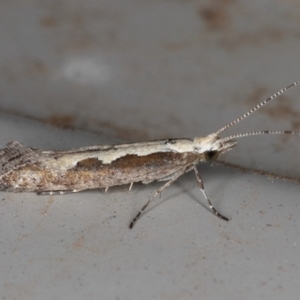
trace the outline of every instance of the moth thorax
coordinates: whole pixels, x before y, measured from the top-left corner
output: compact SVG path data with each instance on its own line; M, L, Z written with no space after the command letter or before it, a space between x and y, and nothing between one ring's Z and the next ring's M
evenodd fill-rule
M220 139L217 135L213 134L212 134L205 137L198 137L194 138L194 146L199 152L203 153L207 151L212 151L219 150L220 146L220 142L219 141Z

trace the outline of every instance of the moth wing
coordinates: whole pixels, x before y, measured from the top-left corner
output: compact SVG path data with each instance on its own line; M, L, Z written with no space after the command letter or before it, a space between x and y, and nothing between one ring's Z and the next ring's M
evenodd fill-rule
M155 178L144 180L141 182L144 184L148 184L154 181L158 181L159 182L164 181L168 181L173 178L174 174L176 174L178 171L178 169L176 170L175 171L171 173L166 176L161 177L157 178Z
M39 161L39 155L32 149L16 141L12 141L7 144L5 148L1 149L0 150L0 176L2 176L14 170L16 170L29 164L31 164L35 163Z
M174 174L179 173L177 172L181 169L177 169L177 170L173 172L166 176L162 177L156 180L160 182L161 181L168 181L174 178ZM184 170L183 174L187 173L193 169L196 164L194 163L191 164L187 166L184 166Z
M166 176L162 177L158 179L156 180L160 182L163 181L168 181L174 177L174 174L178 172L178 171L179 170L175 171Z

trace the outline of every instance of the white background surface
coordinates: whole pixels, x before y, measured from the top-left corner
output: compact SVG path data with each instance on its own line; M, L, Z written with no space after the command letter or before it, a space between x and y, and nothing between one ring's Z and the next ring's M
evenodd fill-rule
M45 149L64 149L92 144L104 144L162 138L203 136L215 131L279 89L300 78L300 5L298 1L168 1L43 1L11 1L0 2L0 106L1 146L15 139L25 144ZM129 222L160 184L136 185L130 193L123 187L111 189L109 194L97 191L60 196L38 196L34 194L1 193L0 214L0 231L1 299L263 299L295 299L299 294L299 276L300 186L293 183L276 181L215 166L201 165L199 169L204 180L206 191L219 211L233 219L227 223L218 219L205 208L206 204L192 174L185 175L162 194L161 200L138 222L133 230L128 229ZM257 138L240 139L240 145L225 157L227 161L293 176L299 176L299 139L283 137ZM299 129L299 88L295 88L229 132L243 132L256 129ZM73 128L60 129L49 124Z

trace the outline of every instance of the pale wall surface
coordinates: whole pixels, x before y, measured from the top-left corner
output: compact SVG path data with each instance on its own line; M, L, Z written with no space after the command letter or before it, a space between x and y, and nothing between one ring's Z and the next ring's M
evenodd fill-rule
M205 135L215 131L279 89L300 78L300 5L298 1L168 1L94 1L22 1L12 0L0 2L0 106L1 146L14 139L25 144L46 149L70 148L86 145L175 137L191 137ZM293 183L274 181L220 167L200 166L207 193L217 208L232 219L228 224L220 220L203 207L206 203L198 189L193 174L186 175L162 194L161 201L140 220L132 231L127 228L130 220L160 184L136 185L129 194L125 188L112 189L108 195L95 191L62 196L37 196L33 194L1 193L0 230L1 299L292 299L296 299L300 292L299 281L300 186ZM227 161L293 176L299 176L299 138L271 137L267 138L240 139L240 146L226 156ZM242 132L258 129L299 129L300 88L295 88L229 132ZM46 122L78 129L60 129L49 126Z

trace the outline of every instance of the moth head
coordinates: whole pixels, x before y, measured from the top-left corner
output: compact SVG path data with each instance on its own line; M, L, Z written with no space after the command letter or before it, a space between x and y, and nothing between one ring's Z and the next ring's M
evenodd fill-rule
M235 140L233 139L227 140L225 141L220 138L217 134L212 134L205 137L198 137L194 138L194 151L205 155L205 160L215 160L218 156L220 154L226 152L230 150L237 144Z

